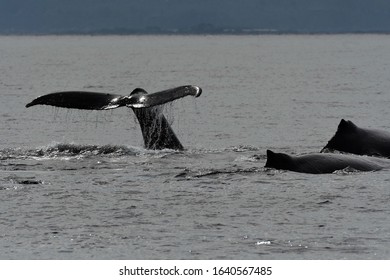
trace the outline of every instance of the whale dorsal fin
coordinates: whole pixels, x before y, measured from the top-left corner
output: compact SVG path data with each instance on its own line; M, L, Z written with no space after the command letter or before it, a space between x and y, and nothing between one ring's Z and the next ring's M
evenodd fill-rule
M359 141L358 132L358 127L351 121L343 119L341 119L336 132L334 136L329 140L327 144L321 151L321 153L326 152L331 152L335 150L347 152L351 152L350 148L354 146L355 145L351 145L351 141Z
M338 132L348 132L353 131L357 129L357 126L351 121L342 119L339 124L338 128Z
M275 153L272 151L267 149L266 152L267 158L266 162L265 167L272 167L270 168L274 167L274 161Z
M270 150L268 150L266 151L267 155L267 160L265 166L266 167L279 169L283 169L288 170L290 167L292 159L289 155L282 153L276 153Z
M267 150L267 160L264 167L287 170L293 170L294 166L292 157L286 154L280 153L276 153L270 150Z
M268 149L267 148L266 155L267 153L267 158L272 158L275 154L276 153L272 151Z

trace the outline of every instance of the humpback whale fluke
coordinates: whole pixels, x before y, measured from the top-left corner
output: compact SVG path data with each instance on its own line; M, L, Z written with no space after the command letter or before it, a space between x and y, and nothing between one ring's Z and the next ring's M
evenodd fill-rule
M202 92L202 88L191 85L186 85L170 89L148 94L143 88L136 88L127 96L105 93L81 91L69 91L52 93L38 97L26 105L26 108L37 105L49 105L58 107L89 110L104 110L113 109L125 106L131 108L135 114L140 125L146 149L171 149L182 150L183 146L178 139L158 105L164 104L186 96L190 96L199 97Z
M36 105L48 105L67 108L91 110L103 110L112 109L124 106L132 108L146 108L164 104L186 96L190 96L199 97L203 90L199 87L190 85L186 85L170 89L149 94L144 90L139 88L135 89L129 96L125 96L114 94L96 92L80 91L68 91L52 93L38 97L26 105L27 108Z

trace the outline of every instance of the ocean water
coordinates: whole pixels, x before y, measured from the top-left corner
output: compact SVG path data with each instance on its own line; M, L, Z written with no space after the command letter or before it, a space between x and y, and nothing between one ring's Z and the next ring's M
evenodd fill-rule
M341 118L353 120L358 126L390 130L390 35L279 35L273 36L46 36L0 36L0 259L390 259L390 177L388 171L368 172L337 172L333 174L315 175L265 169L266 149L300 155L319 151L333 135ZM202 86L203 94L198 98L185 98L166 105L164 111L186 150L181 152L172 150L150 151L143 148L141 132L132 111L125 108L102 112L61 109L46 106L24 107L36 96L56 91L83 90L127 94L139 86L151 92L188 84Z

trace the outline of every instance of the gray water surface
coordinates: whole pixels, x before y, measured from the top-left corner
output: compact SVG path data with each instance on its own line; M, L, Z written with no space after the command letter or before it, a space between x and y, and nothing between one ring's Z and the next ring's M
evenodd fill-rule
M302 36L281 35L273 36L76 36L0 37L0 242L0 259L390 259L390 183L388 170L376 172L340 172L324 175L313 175L264 169L266 149L294 154L318 152L334 134L341 118L350 119L360 126L390 130L390 35L348 35ZM164 110L186 151L148 151L143 148L140 129L131 110L124 108L102 112L60 109L47 106L38 106L26 109L25 105L38 95L65 90L84 90L127 94L137 87L142 87L151 92L187 84L203 87L203 95L197 99L186 98L165 106Z

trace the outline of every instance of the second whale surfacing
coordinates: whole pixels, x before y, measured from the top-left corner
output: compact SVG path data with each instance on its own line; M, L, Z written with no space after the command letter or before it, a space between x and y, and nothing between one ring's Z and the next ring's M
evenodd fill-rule
M303 173L320 174L332 173L336 171L343 170L370 171L376 171L390 167L390 160L364 156L329 153L313 153L297 156L290 155L283 153L276 153L270 150L267 150L267 160L265 166L267 168L272 168L282 170L286 170Z
M202 88L192 85L187 85L153 93L147 93L143 88L136 88L127 96L105 93L81 91L69 91L52 93L38 97L26 105L26 108L37 105L48 105L65 108L89 110L106 110L113 109L125 106L131 108L135 114L140 125L144 141L145 148L150 149L167 149L182 150L183 146L175 134L166 118L162 113L162 109L158 106L186 96L190 96L199 97L202 92Z
M313 153L296 156L280 153L276 153L267 149L267 159L265 167L298 172L315 174L332 173L340 170L375 171L390 167L390 133L381 130L360 128L352 122L342 119L335 134L321 151L320 153Z
M390 133L385 131L373 129L360 128L351 121L347 121L342 119L339 124L336 133L322 150L321 152L336 151L361 155L375 156L386 157L390 157Z

